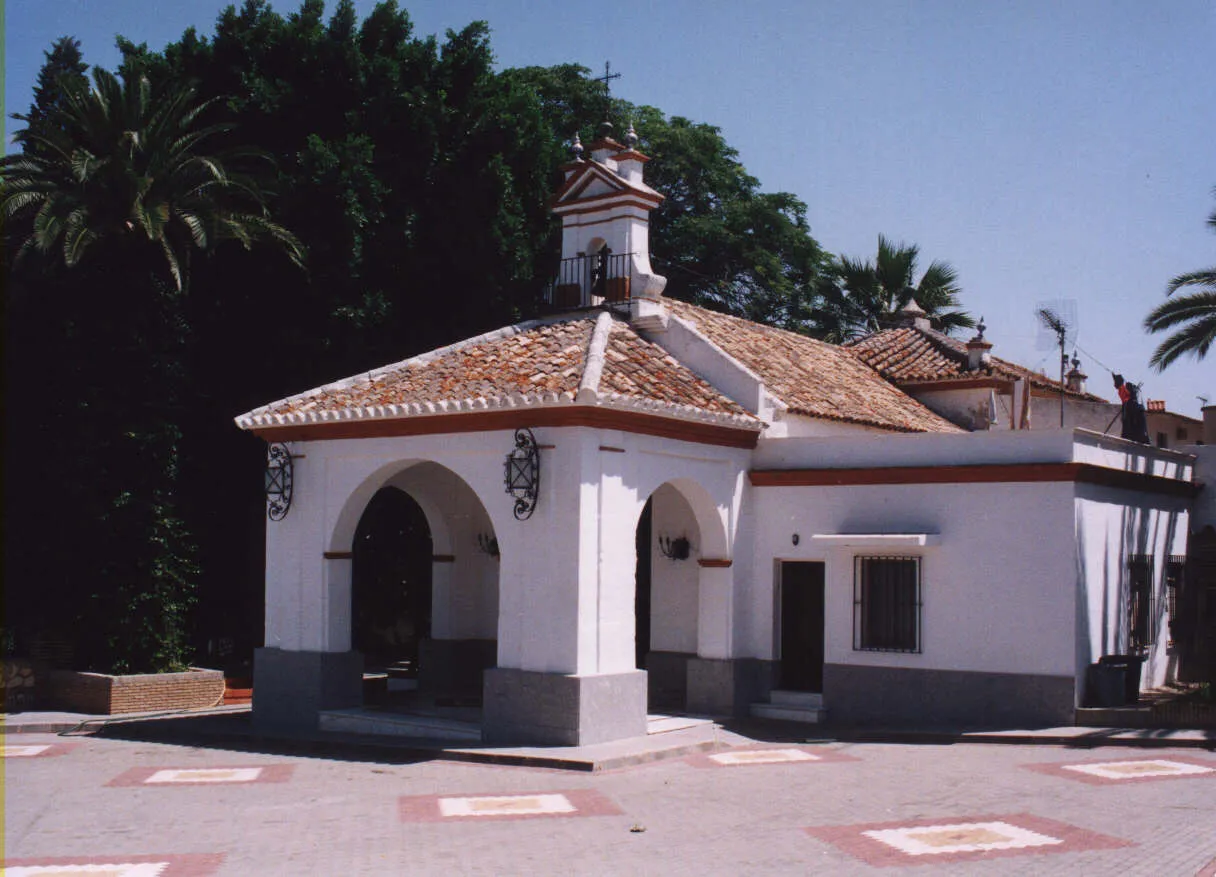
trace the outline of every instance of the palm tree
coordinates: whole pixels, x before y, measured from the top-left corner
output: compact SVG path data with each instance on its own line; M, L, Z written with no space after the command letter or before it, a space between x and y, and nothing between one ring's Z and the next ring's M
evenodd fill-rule
M191 88L170 87L156 93L147 78L94 70L91 90L82 79L58 78L64 89L13 138L25 151L0 159L0 216L7 220L5 232L24 270L10 291L10 341L18 335L24 402L56 427L40 432L37 418L22 435L32 451L26 465L60 494L58 513L37 529L58 531L79 550L70 557L34 553L50 560L40 581L50 604L76 614L76 659L99 669L143 670L172 668L188 660L187 616L197 578L196 549L181 514L182 426L199 384L189 370L191 351L187 306L192 252L215 250L223 241L270 242L298 263L304 255L296 238L269 218L259 186L242 171L257 155L213 148L231 126L207 122L215 101L199 101ZM30 476L23 483L28 496L40 485Z
M259 189L250 176L229 170L230 162L240 163L254 156L252 152L203 153L207 143L231 128L228 124L203 124L202 119L215 100L198 102L192 89L174 86L156 98L147 77L128 76L122 81L104 69L93 70L93 89L71 88L43 119L21 118L30 124L13 138L26 151L0 159L0 213L24 237L17 252L18 260L32 251L57 255L68 268L76 266L103 240L110 249L133 245L158 249L165 269L178 292L187 287L190 249L208 250L225 240L237 240L247 248L256 240L274 241L297 263L303 259L302 247L291 233L269 219Z
M1170 282L1165 295L1170 296L1184 288L1198 288L1198 291L1174 298L1158 306L1145 318L1144 327L1150 333L1174 330L1155 350L1149 364L1161 372L1182 355L1191 354L1197 359L1203 359L1216 339L1216 266L1176 276ZM1207 225L1216 232L1216 209L1207 220Z
M869 334L889 325L901 309L913 299L925 311L935 328L948 333L957 328L974 326L973 318L958 308L959 288L956 269L944 261L933 261L916 283L919 248L915 245L897 244L880 234L876 261L857 260L841 256L836 265L837 283L824 291L824 305L815 314L827 339L839 343Z

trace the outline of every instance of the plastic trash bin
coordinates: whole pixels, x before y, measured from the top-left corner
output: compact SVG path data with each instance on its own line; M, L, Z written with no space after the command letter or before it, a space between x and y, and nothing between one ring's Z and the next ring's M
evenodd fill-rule
M1121 669L1123 674L1124 688L1123 705L1134 705L1138 703L1141 678L1141 672L1144 658L1138 655L1123 654L1103 656L1099 658L1099 666L1117 667Z
M1099 663L1088 665L1086 681L1086 706L1093 708L1110 708L1124 706L1126 697L1126 664Z

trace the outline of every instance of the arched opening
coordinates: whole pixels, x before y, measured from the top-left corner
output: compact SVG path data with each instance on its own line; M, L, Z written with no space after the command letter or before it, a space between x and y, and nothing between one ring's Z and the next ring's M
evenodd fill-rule
M391 673L395 678L417 679L421 642L431 636L432 610L432 538L425 514L417 502L407 493L394 487L382 487L370 500L358 523L352 545L351 622L352 647L363 654L366 672Z
M637 559L635 581L635 640L638 668L648 672L648 708L652 711L681 711L687 704L687 663L697 655L699 558L702 552L701 531L690 503L677 487L669 482L659 487L648 499L639 518L636 534Z
M331 551L340 554L349 545L349 625L351 649L364 654L363 704L390 707L397 711L433 706L473 707L480 703L484 670L496 665L500 557L494 526L478 495L459 474L437 463L419 460L386 467L373 474L353 491L336 522ZM335 581L340 583L341 567L334 566Z

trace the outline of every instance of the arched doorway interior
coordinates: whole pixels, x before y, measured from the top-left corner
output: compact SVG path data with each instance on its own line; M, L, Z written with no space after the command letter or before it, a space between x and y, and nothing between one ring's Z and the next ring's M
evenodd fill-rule
M432 538L425 514L417 502L401 489L384 486L369 501L356 529L352 547L352 582L351 593L352 647L364 654L365 668L372 672L391 670L395 676L412 678L417 676L420 644L431 635L432 607Z
M648 672L648 708L652 711L682 711L687 703L687 662L697 655L699 558L702 546L699 528L692 507L678 488L669 483L661 486L649 497L639 517L636 533L635 624L636 666Z

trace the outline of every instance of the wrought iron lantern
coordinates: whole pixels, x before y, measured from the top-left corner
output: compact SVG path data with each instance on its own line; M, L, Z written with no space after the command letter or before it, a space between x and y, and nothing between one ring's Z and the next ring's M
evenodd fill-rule
M267 517L273 521L282 520L287 514L291 504L293 492L293 475L292 456L285 444L275 443L268 447L267 465L264 474L264 487L268 504Z
M498 541L495 536L480 533L476 535L479 549L485 554L493 558L499 558L500 552Z
M669 559L680 561L689 559L691 547L689 540L683 536L674 538L660 536L658 540L659 549L663 556Z
M517 520L525 520L531 517L536 505L539 491L540 469L538 448L531 430L524 428L516 429L514 436L515 448L506 456L504 467L506 492L514 498L514 515Z

